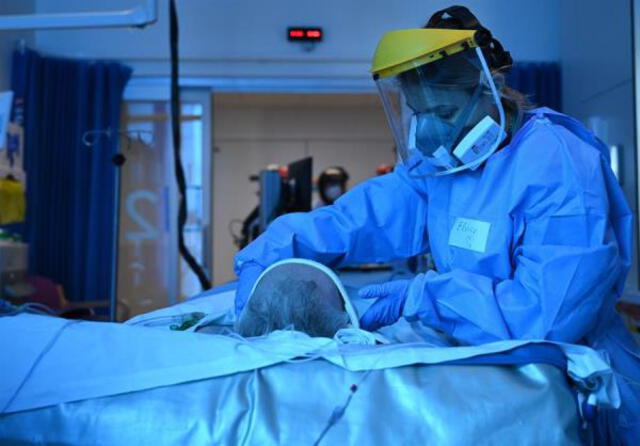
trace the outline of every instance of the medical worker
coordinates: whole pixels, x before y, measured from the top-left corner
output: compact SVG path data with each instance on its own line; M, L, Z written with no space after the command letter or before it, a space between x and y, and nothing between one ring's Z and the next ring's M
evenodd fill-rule
M314 208L318 208L324 206L333 204L338 198L346 193L347 189L347 185L349 178L349 173L342 167L336 166L325 169L319 176L317 186L320 199L314 204Z
M607 148L578 121L547 108L527 110L522 96L504 86L504 75L512 64L511 56L465 7L451 7L433 15L425 28L389 32L383 36L373 56L372 71L396 142L400 161L393 173L368 180L339 198L335 204L306 213L287 214L274 221L263 235L237 255L235 267L240 279L235 308L240 312L259 273L271 264L284 258L297 257L312 259L333 267L368 262L385 262L431 251L436 269L407 280L397 280L364 288L360 296L376 300L360 321L370 331L404 318L438 328L471 345L507 339L544 339L572 343L583 343L608 354L620 389L622 405L619 410L604 411L597 416L598 444L640 444L640 361L637 348L613 307L622 293L631 258L632 215L609 165Z

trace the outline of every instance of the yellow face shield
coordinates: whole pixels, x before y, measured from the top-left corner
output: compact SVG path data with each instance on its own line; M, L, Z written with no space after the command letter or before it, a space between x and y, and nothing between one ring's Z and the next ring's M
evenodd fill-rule
M504 129L504 113L498 92L481 50L473 41L473 31L422 29L392 32L382 39L374 60L374 76L396 144L400 160L413 166L421 165L427 168L428 175L442 175L477 167L495 151L506 136ZM417 45L414 40L422 43Z

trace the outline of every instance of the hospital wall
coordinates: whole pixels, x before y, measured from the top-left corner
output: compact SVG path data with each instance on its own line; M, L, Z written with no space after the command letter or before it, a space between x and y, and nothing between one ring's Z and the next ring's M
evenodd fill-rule
M451 0L408 0L393 2L386 0L280 0L266 1L244 0L178 0L181 29L182 75L208 82L212 79L301 78L334 79L339 78L360 80L372 88L368 74L370 59L380 34L391 29L422 26L430 14L451 4ZM167 0L160 0L159 23L143 30L120 29L37 31L36 36L37 47L44 52L75 57L92 57L120 59L135 68L134 76L155 77L169 74ZM486 26L496 30L496 36L506 42L517 60L554 61L558 59L559 8L557 0L541 0L534 2L503 0L470 0L456 2L471 7ZM129 7L140 4L142 0L111 0L107 2L88 2L84 0L35 0L38 12L84 11L99 8ZM285 37L287 26L306 26L323 26L326 39L312 51L306 53L300 45L288 42Z
M6 90L10 88L11 76L11 54L19 40L23 39L27 45L34 45L35 41L35 34L31 31L0 31L0 91ZM0 0L0 15L32 14L35 9L35 0Z
M561 19L560 57L563 76L563 103L564 111L583 121L609 146L617 146L620 154L620 182L634 214L634 221L638 222L637 188L634 107L632 29L632 1L622 0L604 3L599 0L562 0L560 9ZM628 291L638 291L637 257L637 246L636 242L633 265L627 287ZM575 14L580 11L579 19Z
M362 181L375 175L376 167L381 163L393 164L395 160L394 143L377 95L371 94L348 95L342 94L311 95L307 94L214 94L213 208L213 283L223 283L233 279L233 258L237 250L233 243L229 228L230 222L245 219L257 204L258 184L247 179L272 163L282 165L309 156L313 157L313 174L316 179L325 168L338 165L345 168L350 176L348 187L352 188Z
M429 1L409 0L391 3L384 0L323 0L277 0L266 2L247 0L179 0L181 69L185 84L213 86L214 98L219 91L293 91L311 93L319 91L374 91L368 71L371 55L381 34L395 28L423 26L430 14L452 3L444 0ZM271 135L263 135L250 123L262 121L270 112L268 107L237 107L214 110L213 221L213 277L216 284L232 278L231 260L235 252L227 226L231 219L243 219L255 204L255 185L249 184L247 177L270 162L286 163L294 160L281 158L289 149L291 158L312 154L317 159L316 170L323 164L344 165L352 174L351 186L361 180L361 176L350 163L363 157L366 140L354 134L348 137L359 139L347 148L335 142L320 144L313 131L300 135L301 126L305 128L309 117L317 122L332 123L335 116L371 116L364 121L373 123L368 131L381 141L369 146L368 164L361 166L372 174L374 163L386 161L392 144L376 98L375 104L356 113L354 107L316 110L313 115L288 106L292 119L272 120ZM71 57L108 58L121 60L135 68L130 90L155 83L167 85L160 79L168 74L168 0L160 0L158 23L145 29L119 29L36 31L36 47L43 52ZM458 2L470 7L488 28L496 30L496 36L506 43L516 60L557 61L559 57L559 8L556 0L544 0L535 3L500 0L473 0ZM39 13L87 11L97 8L125 8L140 4L141 0L112 0L101 5L81 0L35 0ZM286 40L285 32L288 26L321 26L325 32L325 40L310 51ZM326 125L317 128L324 141L345 139L338 127ZM230 137L238 125L245 125L244 140L253 139L250 144ZM284 124L290 127L290 135L285 135ZM325 160L330 153L333 161Z
M381 33L396 28L422 26L432 12L452 4L451 0L405 0L392 3L384 0L296 0L275 0L267 2L251 0L178 0L181 29L181 71L185 84L213 86L214 95L221 91L244 91L250 84L253 91L282 91L300 81L307 86L305 92L324 91L332 85L352 86L358 91L374 91L368 71L371 56ZM32 33L30 43L43 53L69 57L118 59L135 68L130 85L134 87L150 82L165 85L169 71L168 54L168 0L159 0L159 22L144 29L43 30ZM531 2L504 0L471 0L455 2L468 6L506 45L517 61L557 61L561 59L561 2L550 0ZM247 182L245 170L252 172L277 154L274 150L246 164L247 154L256 152L248 146L234 156L228 155L234 128L231 124L220 127L216 124L213 133L214 144L219 151L214 156L214 227L214 256L223 255L214 262L214 281L219 282L231 278L230 256L234 252L226 225L231 218L243 218L254 203L251 189L247 191L251 199L226 203L220 184L227 184L223 177L230 172L248 188L255 187ZM142 4L142 0L87 1L83 0L31 0L31 5L40 13L71 12L128 8ZM293 25L322 26L325 32L325 40L311 51L306 51L299 45L286 42L285 29ZM362 152L327 149L324 154L333 151L333 164L344 164L362 157ZM366 110L374 127L388 133L376 101L376 110ZM385 140L374 147L382 161L390 146ZM228 114L226 122L246 124L239 114ZM314 147L314 134L299 138ZM325 129L324 139L341 137ZM223 166L244 166L241 174ZM301 114L289 123L294 126L301 122ZM24 4L19 0L9 0L11 4ZM252 132L249 136L260 139L261 135ZM307 153L295 148L296 156ZM358 172L351 184L360 180Z

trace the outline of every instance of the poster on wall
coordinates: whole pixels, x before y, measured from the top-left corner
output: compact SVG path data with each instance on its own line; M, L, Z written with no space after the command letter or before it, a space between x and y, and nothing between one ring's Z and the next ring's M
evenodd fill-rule
M4 148L0 150L0 178L11 177L22 183L23 187L26 185L26 175L23 166L24 138L24 132L22 127L12 122L7 125L6 132L6 143Z
M7 129L10 118L12 100L13 98L13 91L5 91L0 93L0 150L6 150L6 141Z

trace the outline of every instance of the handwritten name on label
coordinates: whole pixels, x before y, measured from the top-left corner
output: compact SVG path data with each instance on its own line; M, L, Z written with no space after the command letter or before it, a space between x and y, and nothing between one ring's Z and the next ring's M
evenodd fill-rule
M451 230L449 241L449 245L482 253L486 252L486 247L491 226L489 222L463 218L457 218Z

